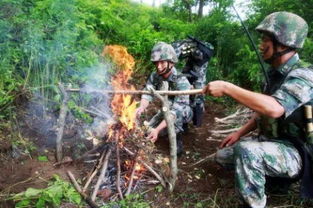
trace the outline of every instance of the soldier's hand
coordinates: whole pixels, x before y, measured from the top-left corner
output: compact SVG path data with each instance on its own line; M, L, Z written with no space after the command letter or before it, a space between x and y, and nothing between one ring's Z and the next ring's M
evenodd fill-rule
M143 113L145 110L144 108L140 107L138 107L135 112L135 115L137 119L140 118L140 117Z
M148 140L149 138L152 142L156 142L156 141L158 137L159 131L157 129L153 128L150 133L147 137Z
M234 132L230 134L221 142L221 143L219 147L220 148L222 148L230 146L237 142L240 138L240 136L238 132Z
M219 97L224 95L225 94L225 90L228 83L229 84L228 82L222 81L211 81L213 82L209 82L205 88L203 89L203 93L216 97Z

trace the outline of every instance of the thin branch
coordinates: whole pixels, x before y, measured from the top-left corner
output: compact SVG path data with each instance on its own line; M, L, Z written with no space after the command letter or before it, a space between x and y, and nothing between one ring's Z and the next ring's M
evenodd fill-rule
M125 194L125 196L129 195L131 191L133 183L134 175L135 177L136 167L138 163L138 159L139 155L137 155L134 163L132 171L129 182L128 188Z
M239 130L241 128L231 128L233 129L219 130L213 130L209 131L210 133L215 134L224 134L234 132Z
M117 159L116 163L117 167L117 173L116 186L121 200L122 199L124 198L121 190L120 183L121 172L120 161L120 155L119 140L118 136L120 135L116 134L116 155Z
M202 159L191 165L189 166L191 167L195 166L206 161L207 160L214 160L214 159L216 155L216 153L214 153Z
M74 176L71 172L72 171L67 171L67 173L71 181L75 188L80 194L88 204L90 207L95 208L99 208L99 206L91 199L83 192L82 192L81 188L77 182Z
M143 161L139 159L138 158L138 162L139 162L147 168L150 172L152 174L158 179L163 187L166 188L166 184L162 177L151 167L146 163ZM136 153L131 152L128 148L124 147L122 148L129 154L133 156Z
M102 154L96 167L90 176L87 180L83 188L83 192L86 192L87 189L92 180L97 173L100 168L102 163L103 163L105 153L105 149Z
M106 154L103 164L100 175L99 176L98 180L94 188L94 190L91 196L91 199L94 200L95 200L96 196L102 181L103 181L108 165L109 158L111 154L111 149L109 148Z

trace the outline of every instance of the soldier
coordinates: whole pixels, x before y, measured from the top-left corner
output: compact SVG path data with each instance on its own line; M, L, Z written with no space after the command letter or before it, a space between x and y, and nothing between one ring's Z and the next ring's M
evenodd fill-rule
M157 90L159 90L162 84L162 81L168 81L169 85L169 90L190 90L191 86L189 82L186 77L178 73L174 66L174 65L178 60L174 50L172 46L166 43L162 42L158 42L153 48L151 54L151 60L155 65L156 71L151 74L146 84L145 89L147 90L152 87ZM183 150L182 140L183 124L189 122L192 118L192 111L189 105L189 95L177 95L179 96L169 97L169 104L172 117L173 116L176 134L177 134L177 154L180 156ZM149 125L152 128L147 138L154 142L156 141L160 133L165 131L166 126L166 122L163 118L162 112L158 110L158 113L150 120ZM151 95L142 95L141 99L140 104L136 111L136 116L139 117L146 109L153 98Z
M195 89L202 89L206 84L206 74L208 66L208 63L213 54L214 47L209 43L200 41L190 36L185 40L175 42L172 44L175 50L177 56L181 59L186 59L186 64L182 71L187 77L189 81ZM196 95L191 97L191 106L193 110L193 124L198 127L201 126L204 109L204 95Z
M303 46L308 30L308 24L300 16L287 12L276 12L267 16L255 29L261 34L261 42L259 46L263 60L270 65L269 74L269 85L262 94L243 89L231 83L223 81L214 81L209 83L203 91L207 94L218 97L223 95L230 96L238 102L252 109L255 113L249 121L236 132L230 134L223 140L216 155L216 161L223 166L234 167L236 187L245 204L241 207L264 208L266 205L265 183L268 176L289 179L302 179L301 186L302 197L313 197L312 172L310 168L312 162L308 156L309 152L302 147L305 142L305 120L303 116L303 106L311 102L313 97L313 70L310 65L300 60L297 50ZM257 128L260 130L258 136L241 138Z

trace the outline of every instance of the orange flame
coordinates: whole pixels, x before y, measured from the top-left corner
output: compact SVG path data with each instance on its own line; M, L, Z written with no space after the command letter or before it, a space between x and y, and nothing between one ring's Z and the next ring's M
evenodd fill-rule
M103 51L103 55L109 55L114 63L116 64L119 70L112 78L111 81L114 90L135 90L135 88L131 85L128 82L133 72L133 68L135 64L134 58L128 53L125 47L117 45L110 45L105 47ZM112 111L118 118L123 125L129 130L133 129L135 125L135 119L134 115L136 107L136 103L130 95L115 94L111 103Z

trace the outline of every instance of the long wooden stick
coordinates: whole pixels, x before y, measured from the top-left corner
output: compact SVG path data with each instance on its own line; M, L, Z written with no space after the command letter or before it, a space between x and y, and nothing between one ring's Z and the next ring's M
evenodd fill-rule
M76 89L70 88L72 89L68 89L65 91L72 92L86 92L86 93L90 92L94 92L104 94L152 94L150 95L154 94L150 91L142 90L91 90L85 91L81 89ZM202 89L193 89L193 90L175 91L166 91L168 90L154 91L157 93L161 95L167 95L171 96L180 95L187 95L202 94Z
M178 169L177 166L177 144L176 139L177 141L176 134L174 124L174 122L172 118L172 116L169 110L168 97L167 95L162 96L154 90L152 90L153 94L155 95L161 100L162 104L162 109L165 121L166 121L168 134L170 146L170 160L171 176L169 182L169 190L172 192L174 189L177 178ZM169 86L169 85L167 81L163 81L162 84L162 89L167 90Z
M59 88L62 93L64 97L63 100L61 107L58 123L58 130L56 140L56 157L58 162L61 162L63 156L62 149L62 141L63 133L65 122L67 112L68 108L67 105L69 98L69 96L64 87L62 84L59 84Z
M204 162L207 160L214 160L216 155L216 153L212 153L212 154L204 158L189 166L190 167L192 167Z
M67 173L71 181L75 188L86 201L90 207L95 208L99 208L99 206L91 199L83 192L82 191L81 187L80 187L71 171L67 171Z

